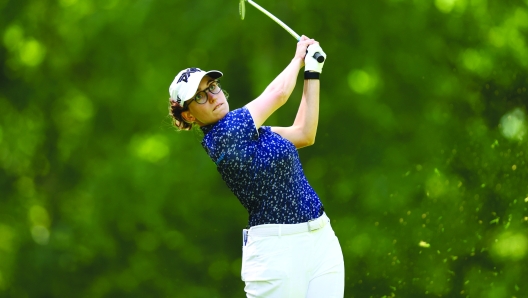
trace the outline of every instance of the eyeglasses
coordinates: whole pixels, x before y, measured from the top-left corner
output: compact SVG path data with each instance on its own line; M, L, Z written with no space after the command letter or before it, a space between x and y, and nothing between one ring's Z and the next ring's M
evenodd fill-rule
M208 100L208 96L207 94L208 92L212 94L218 94L222 89L219 81L212 81L208 86L207 88L199 92L191 99L197 102L199 104L203 104L207 102Z

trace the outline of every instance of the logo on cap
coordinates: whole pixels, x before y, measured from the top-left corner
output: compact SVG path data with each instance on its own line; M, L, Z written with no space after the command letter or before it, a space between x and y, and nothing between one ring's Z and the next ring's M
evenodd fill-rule
M198 68L188 68L185 73L182 74L178 80L177 83L181 83L179 82L184 81L186 83L187 83L189 78L192 73L198 72L202 71Z

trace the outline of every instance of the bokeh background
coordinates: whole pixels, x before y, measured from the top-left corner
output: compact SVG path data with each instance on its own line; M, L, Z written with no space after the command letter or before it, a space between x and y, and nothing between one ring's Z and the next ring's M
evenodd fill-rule
M230 108L239 108L258 95L289 62L295 51L295 39L249 4L244 22L238 16L238 1L124 0L0 0L0 297L244 297L241 275L241 230L247 224L247 214L223 182L201 145L198 132L176 132L168 116L168 85L183 67L223 70L222 86L230 92ZM315 145L299 151L307 177L320 196L342 245L346 266L346 297L528 297L528 163L527 123L528 77L528 0L384 0L364 1L262 0L258 2L300 33L319 40L328 57L322 76L320 123ZM289 102L268 120L267 125L289 125L293 120L301 96L302 76Z

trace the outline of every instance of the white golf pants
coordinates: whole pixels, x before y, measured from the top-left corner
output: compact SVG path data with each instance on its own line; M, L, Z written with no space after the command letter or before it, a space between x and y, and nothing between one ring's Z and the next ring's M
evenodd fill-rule
M271 224L255 226L248 230L244 230L243 238L242 279L245 283L245 290L247 297L286 298L308 297L313 298L326 297L324 298L343 297L344 293L344 262L340 245L327 216L324 214L316 220L299 224Z

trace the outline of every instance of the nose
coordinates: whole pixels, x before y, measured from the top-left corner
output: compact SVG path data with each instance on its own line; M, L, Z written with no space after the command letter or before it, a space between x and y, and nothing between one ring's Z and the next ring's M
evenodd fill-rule
M214 103L217 99L216 96L219 94L214 94L211 92L207 91L208 99L210 103Z

